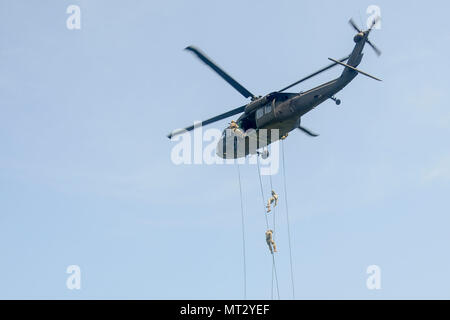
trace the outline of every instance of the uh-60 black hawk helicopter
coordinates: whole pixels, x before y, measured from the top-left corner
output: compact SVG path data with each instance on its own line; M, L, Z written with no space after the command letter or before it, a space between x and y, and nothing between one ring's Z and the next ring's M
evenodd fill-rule
M225 129L217 145L216 154L220 157L226 159L234 159L257 153L259 148L264 147L277 140L285 138L289 132L298 128L308 135L314 137L319 136L301 125L301 117L326 100L331 98L338 106L341 101L334 96L355 78L359 73L381 82L381 80L356 68L361 62L363 55L362 51L366 43L370 45L378 56L382 53L368 38L371 31L378 21L378 17L372 23L369 29L365 31L360 30L351 18L349 24L358 32L354 37L355 45L350 55L339 60L329 58L333 63L305 77L282 89L263 96L255 96L241 85L198 49L192 46L185 48L194 54L246 98L251 98L251 102L240 107L185 128L176 130L167 135L169 139L177 135L214 122L242 113L236 122L232 121L230 127ZM287 93L286 90L331 68L339 64L345 67L340 77L325 83L307 91L298 93ZM278 129L278 135L271 136L271 130L260 130L262 129ZM259 134L264 131L264 135Z

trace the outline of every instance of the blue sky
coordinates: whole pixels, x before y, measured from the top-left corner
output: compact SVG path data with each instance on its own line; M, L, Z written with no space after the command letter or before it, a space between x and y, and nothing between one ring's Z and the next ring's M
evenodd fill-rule
M171 130L245 104L246 100L184 49L190 43L201 48L253 93L262 95L278 89L329 63L327 57L340 58L352 51L354 31L347 22L351 16L362 27L367 17L366 8L373 3L381 8L382 26L371 34L371 39L384 53L378 59L369 47L359 68L384 80L380 83L360 75L337 96L343 101L339 107L329 100L303 118L302 124L321 134L315 140L295 131L285 141L287 179L296 297L337 299L450 298L449 215L450 157L450 109L448 105L449 35L448 2L350 1L214 1L13 1L1 0L0 13L0 298L124 299L213 299L242 298L242 249L237 172L235 166L174 165L169 158L173 143L164 136ZM246 228L248 298L270 299L271 261L264 239L265 226L256 166L241 167ZM281 200L277 214L277 266L281 298L291 298L285 203ZM66 8L72 4L81 6L81 30L66 29ZM81 290L66 289L66 267L75 264L81 267ZM381 267L381 290L366 289L366 267L375 264ZM326 81L342 72L339 67L293 89L295 93ZM274 187L281 192L283 181L281 175L273 176ZM226 119L216 125L222 129L227 123Z

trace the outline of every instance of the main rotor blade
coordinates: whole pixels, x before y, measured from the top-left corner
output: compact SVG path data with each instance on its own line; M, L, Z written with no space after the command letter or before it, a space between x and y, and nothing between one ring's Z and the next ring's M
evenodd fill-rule
M371 42L370 41L370 40L365 41L370 45L378 56L382 55L381 54L381 51Z
M381 20L380 16L378 16L374 18L368 31L371 31L376 24Z
M308 135L312 137L316 137L320 135L318 134L317 134L306 128L301 126L298 126L298 130L299 129Z
M168 134L167 137L170 139L175 136L185 132L187 131L191 131L199 126L204 126L212 123L229 117L240 113L244 112L246 105L234 109L227 112L211 118L207 120L200 122L190 126L183 129L178 129Z
M354 21L353 21L352 17L349 21L349 23L359 34L361 31Z
M282 92L296 85L313 77L333 67L337 65L338 63L335 62L331 64L309 75L280 90L277 92ZM341 62L343 62L349 59L350 55L346 57L339 60Z
M197 48L193 46L189 46L184 49L194 53L201 60L207 65L211 68L217 73L234 88L239 92L246 98L250 97L254 97L255 96L235 80L223 70L209 58L202 52Z

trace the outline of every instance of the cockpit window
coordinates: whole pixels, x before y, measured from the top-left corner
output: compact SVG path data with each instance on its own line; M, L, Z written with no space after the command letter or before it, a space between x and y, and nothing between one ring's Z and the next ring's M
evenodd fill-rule
M264 108L261 108L257 110L256 113L256 118L258 119L263 116L264 112Z
M271 113L272 109L271 103L267 105L262 107L256 111L256 117L257 119L261 118L264 114L268 114Z

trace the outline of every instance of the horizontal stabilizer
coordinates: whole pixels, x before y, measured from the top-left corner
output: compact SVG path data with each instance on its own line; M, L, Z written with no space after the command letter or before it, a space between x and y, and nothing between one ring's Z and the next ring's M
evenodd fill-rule
M354 67L339 61L331 58L327 58L330 60L341 65L349 68L355 71L373 79L378 81L382 81L382 80L373 76L358 69Z

